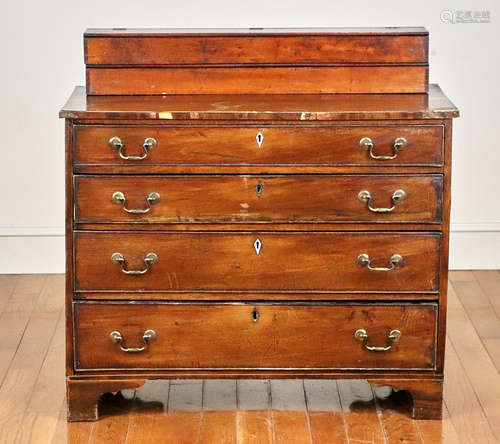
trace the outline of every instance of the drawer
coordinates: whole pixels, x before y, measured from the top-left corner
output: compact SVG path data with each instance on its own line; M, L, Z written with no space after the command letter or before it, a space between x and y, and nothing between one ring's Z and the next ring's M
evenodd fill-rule
M241 166L249 165L312 166L358 165L371 166L406 165L410 166L427 165L442 165L443 141L443 127L438 125L432 126L304 126L300 127L282 126L223 127L197 126L174 127L160 126L74 126L75 144L74 165L144 165ZM393 157L380 159L381 156Z
M75 192L75 222L80 223L180 223L311 222L405 222L440 223L442 213L442 176L351 175L319 176L103 176L76 176L74 184Z
M429 370L434 367L435 357L437 304L345 304L279 305L140 303L74 303L75 329L75 365L77 370L96 369L251 369L295 369L416 369ZM120 349L144 347L144 351L128 352ZM389 346L388 350L373 351L367 348ZM355 333L364 329L367 337L360 336L356 340Z
M127 290L132 291L192 291L313 292L357 291L368 292L437 292L439 287L439 264L441 237L440 233L399 233L307 232L257 232L251 233L193 232L103 232L77 231L74 236L75 248L75 291ZM137 274L124 274L131 271Z

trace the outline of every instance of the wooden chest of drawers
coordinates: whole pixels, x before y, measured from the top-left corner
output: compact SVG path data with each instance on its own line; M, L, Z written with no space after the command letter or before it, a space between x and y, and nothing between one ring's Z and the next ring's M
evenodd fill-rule
M101 393L140 386L148 378L359 378L412 393L414 418L440 418L444 357L450 194L451 119L459 113L436 85L431 85L428 94L365 94L309 95L87 96L83 87L77 87L60 115L66 119L67 263L67 368L69 420L96 420L97 402Z

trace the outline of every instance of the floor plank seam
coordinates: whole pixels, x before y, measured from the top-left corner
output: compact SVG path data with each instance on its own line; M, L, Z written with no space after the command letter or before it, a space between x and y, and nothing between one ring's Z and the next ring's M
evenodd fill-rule
M129 419L127 423L127 431L125 437L125 444L127 444L129 443L129 439L130 429L132 421L131 420L130 415L128 415ZM133 394L131 398L132 410L133 411L136 404L137 397L137 393L138 389L136 389ZM133 444L135 443L131 443L129 444Z
M493 428L492 427L486 411L485 411L480 399L477 393L476 389L470 379L461 359L459 354L457 353L456 348L451 337L447 334L447 338L449 342L447 345L453 347L455 353L462 370L469 380L470 385L479 406L483 415L487 422L489 431L494 435ZM452 421L453 423L453 416Z
M456 284L457 280L450 279L450 284L454 290L455 293L461 304L479 339L483 348L496 369L498 375L500 375L500 366L497 366L489 348L485 341L491 338L484 338L481 334L476 325L472 320L467 309L464 305L462 300L460 297L460 292L458 292L456 288ZM500 318L491 299L485 290L482 284L480 279L476 275L474 270L471 273L473 279L476 283L479 289L488 301L491 309L500 323Z
M169 380L168 394L167 392L168 400L166 406L166 412L167 414L170 413L170 405L171 389L172 385Z
M2 315L5 311L5 309L11 301L17 287L19 280L17 278L11 290L6 299L1 311L0 312L0 320Z
M453 281L450 282L457 297L457 299L464 314L468 322L472 327L482 346L489 358L490 362L494 368L496 368L495 364L492 358L490 352L489 354L488 349L485 345L482 337L475 324L470 317L468 312L461 299L458 292L457 291L454 284L453 285ZM498 371L497 369L497 373L499 373Z
M54 329L50 337L47 348L38 370L37 376L33 385L33 390L32 390L28 399L24 410L21 416L20 420L20 424L22 424L27 414L34 395L35 393L35 389L40 380L40 375L46 361L53 341L57 332L57 328L61 319L65 312L64 307L60 309L59 314L55 323ZM22 433L22 429L18 429L17 435L18 436ZM17 436L16 440L17 443Z
M11 369L12 363L19 350L19 348L22 342L29 324L32 318L34 312L38 305L39 300L42 294L45 287L45 284L47 280L47 276L45 276L43 280L43 284L36 298L31 309L30 314L24 326L22 333L16 346L15 351L6 369L3 377L0 381L0 389L5 381L5 380ZM13 296L15 293L13 291Z
M472 272L473 276L478 285L481 289L484 294L485 294L491 305L495 314L496 314L498 319L500 320L500 313L496 310L495 305L495 301L491 299L489 292L484 286L482 279L480 279L477 275L478 270L476 270ZM500 285L500 280L499 283Z
M345 417L341 399L340 392L338 384L338 381L335 381L335 385L337 390L337 395L339 400L339 404L341 408L340 414L341 414L343 426L347 444L351 444L351 441L348 432L348 427L347 422Z
M377 399L377 397L374 388L370 384L371 393L372 391L373 400L375 407L375 409L378 420L382 433L384 441L385 444L388 444L388 438L387 431L382 419L382 413L380 405Z
M304 381L304 379L302 379L302 386L304 398L305 405L305 409L306 421L308 429L310 441L311 444L313 444L312 430L311 427L308 402Z

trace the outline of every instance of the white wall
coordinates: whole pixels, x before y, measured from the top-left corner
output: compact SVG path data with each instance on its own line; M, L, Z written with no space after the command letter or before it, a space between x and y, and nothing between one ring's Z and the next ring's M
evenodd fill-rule
M438 82L461 110L461 117L455 121L451 261L451 268L500 268L500 210L499 187L500 143L497 129L500 76L500 29L499 25L500 7L497 1L467 2L449 0L428 2L375 1L293 0L211 1L133 0L88 0L84 2L53 0L47 1L3 0L1 5L0 42L1 66L0 133L2 141L0 167L0 273L37 272L62 272L64 259L63 225L64 221L63 124L56 116L75 84L85 84L82 33L86 27L241 27L388 26L425 25L430 32L430 82ZM440 18L441 10L490 10L491 24L444 24Z

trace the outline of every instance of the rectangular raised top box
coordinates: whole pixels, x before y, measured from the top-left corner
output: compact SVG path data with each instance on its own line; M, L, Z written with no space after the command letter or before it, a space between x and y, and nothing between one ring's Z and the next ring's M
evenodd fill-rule
M427 93L428 69L428 32L422 27L410 28L289 28L207 29L88 29L84 35L85 61L87 68L87 94L92 95L121 95L209 94L310 93Z

